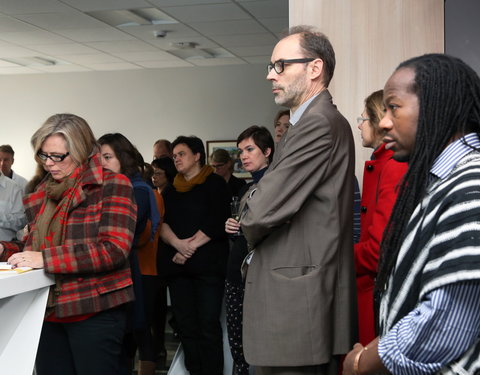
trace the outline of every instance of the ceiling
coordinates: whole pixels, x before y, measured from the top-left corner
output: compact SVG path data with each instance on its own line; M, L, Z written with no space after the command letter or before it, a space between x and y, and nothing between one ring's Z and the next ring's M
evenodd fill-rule
M0 74L23 74L141 69L267 63L270 59L271 51L281 32L288 27L288 0L0 0Z

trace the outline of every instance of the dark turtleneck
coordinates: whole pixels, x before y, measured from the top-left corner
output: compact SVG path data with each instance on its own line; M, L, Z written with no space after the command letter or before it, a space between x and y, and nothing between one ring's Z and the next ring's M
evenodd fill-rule
M264 168L254 172L251 172L252 177L253 181L255 184L258 183L265 173L268 168L268 166Z

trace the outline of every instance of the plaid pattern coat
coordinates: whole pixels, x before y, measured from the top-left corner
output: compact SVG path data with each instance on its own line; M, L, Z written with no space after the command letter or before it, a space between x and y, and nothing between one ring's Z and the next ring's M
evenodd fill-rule
M54 274L60 287L51 290L55 295L55 315L60 318L98 312L120 305L133 300L133 291L129 265L127 260L131 247L135 229L137 208L134 199L132 187L128 178L122 175L116 174L102 168L100 161L100 155L96 154L90 159L88 167L81 178L82 182L74 194L73 203L69 212L65 232L65 239L63 245L42 249L45 272ZM45 198L45 185L43 181L34 192L24 198L25 209L30 229L34 228L37 216ZM32 248L32 238L29 234L22 242L1 242L6 247L1 257L4 261L17 251L38 250Z

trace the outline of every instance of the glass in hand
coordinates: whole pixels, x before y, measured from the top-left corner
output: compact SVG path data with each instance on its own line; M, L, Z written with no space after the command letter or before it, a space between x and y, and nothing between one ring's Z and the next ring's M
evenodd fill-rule
M238 198L239 197L233 197L231 202L230 205L231 213L231 217L238 222L239 222L240 216L240 202ZM233 235L233 236L237 236L241 235L241 230L240 230L234 234Z

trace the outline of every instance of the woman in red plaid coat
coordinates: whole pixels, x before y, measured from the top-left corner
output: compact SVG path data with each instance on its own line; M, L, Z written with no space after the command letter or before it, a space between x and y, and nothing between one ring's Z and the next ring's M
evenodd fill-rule
M125 176L102 169L98 145L88 124L80 117L69 114L59 114L50 117L33 136L31 140L37 162L42 164L48 173L33 193L25 197L24 202L29 225L29 232L22 242L0 242L0 258L9 262L14 266L25 266L42 269L55 276L55 285L51 287L36 360L37 375L112 375L118 373L119 354L125 327L125 304L133 299L133 291L129 265L127 261L135 229L137 208L134 202L132 186Z

